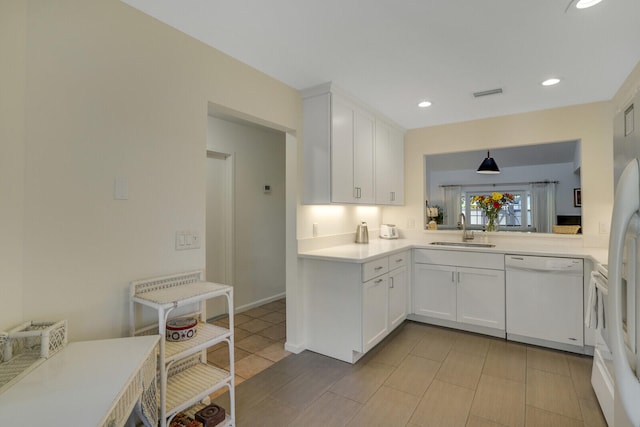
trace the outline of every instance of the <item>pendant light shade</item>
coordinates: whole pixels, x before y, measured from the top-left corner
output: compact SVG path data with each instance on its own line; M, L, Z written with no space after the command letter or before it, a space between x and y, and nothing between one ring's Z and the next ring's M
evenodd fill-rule
M488 150L487 156L483 161L477 170L477 173L482 174L499 174L500 171L494 159L490 157L490 153Z

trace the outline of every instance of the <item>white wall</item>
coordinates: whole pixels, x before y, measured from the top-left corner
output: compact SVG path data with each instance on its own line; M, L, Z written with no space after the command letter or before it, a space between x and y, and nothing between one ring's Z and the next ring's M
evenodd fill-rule
M0 138L2 150L0 157L0 299L0 331L4 325L14 325L22 319L23 315L22 291L24 210L24 184L25 160L24 156L25 106L24 97L26 74L25 52L26 42L26 3L19 1L8 2L4 1L0 3L0 69Z
M18 202L8 217L2 217L3 230L11 230L7 243L3 235L2 252L13 249L20 255L4 259L18 259L17 266L2 274L2 297L0 301L0 330L26 319L68 319L71 340L126 336L128 321L128 283L135 279L205 268L205 249L182 251L174 250L176 230L197 230L203 235L205 227L206 147L208 107L213 104L295 134L301 129L301 97L295 90L116 0L93 2L62 0L54 2L10 0L1 3L0 15L12 7L19 11L15 22L25 22L26 40L11 58L25 57L22 72L1 71L2 84L17 84L24 75L24 86L1 96L2 109L9 105L19 127L23 113L24 135L16 132L11 152L16 154L15 168L8 172L11 178L25 177L23 192L0 186L0 200ZM130 200L113 200L114 178L128 179ZM23 303L5 298L6 283L10 292L21 289ZM296 167L287 178L287 186L297 185ZM14 236L14 231L24 228L23 238ZM288 211L289 221L295 223L295 212ZM288 258L295 241L287 243ZM20 152L24 153L24 167L20 166ZM288 259L294 274L297 266Z
M405 139L405 206L397 208L384 208L383 221L398 223L402 228L413 222L419 227L422 221L425 187L423 171L424 165L424 155L464 151L471 149L518 146L560 141L580 140L582 155L581 177L582 183L582 220L585 246L607 247L609 235L600 233L600 225L609 226L613 197L612 107L610 102L595 103L540 111L411 130L407 132Z
M233 285L235 306L241 308L285 293L285 136L283 132L267 130L253 126L244 125L213 117L208 117L207 149L224 153L233 154L235 173L235 239L234 254L235 268ZM262 187L266 184L271 185L271 193L265 194Z

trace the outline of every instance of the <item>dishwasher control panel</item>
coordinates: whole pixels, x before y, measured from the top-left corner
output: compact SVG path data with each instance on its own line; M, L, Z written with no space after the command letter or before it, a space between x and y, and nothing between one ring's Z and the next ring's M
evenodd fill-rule
M578 272L582 272L583 267L583 263L582 259L552 257L513 255L505 255L505 268L523 269L541 271L562 271L566 272L571 271Z

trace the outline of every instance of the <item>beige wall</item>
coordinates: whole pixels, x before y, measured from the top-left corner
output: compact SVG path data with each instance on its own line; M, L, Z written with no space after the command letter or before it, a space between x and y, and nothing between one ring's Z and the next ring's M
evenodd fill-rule
M24 116L26 17L26 4L20 1L4 2L0 3L0 138L2 150L0 158L0 302L0 331L3 325L9 325L22 318L23 223L24 192Z
M407 132L405 140L405 194L406 206L402 208L385 208L383 215L385 222L394 222L404 227L411 221L415 221L417 229L422 223L424 196L423 155L440 153L524 145L581 139L582 143L582 165L581 169L584 237L586 246L606 246L608 235L599 233L599 223L609 224L613 198L612 157L612 115L609 101L547 110L411 130Z
M13 238L2 246L3 252L23 245L24 263L2 273L2 287L14 292L21 281L23 304L3 297L0 301L0 330L24 319L69 319L71 340L121 336L127 334L128 281L146 277L203 268L205 250L174 251L176 230L198 230L204 236L205 218L206 140L208 107L213 104L294 133L301 127L301 101L298 92L116 0L89 2L78 0L26 2L26 8L18 7L23 1L2 2L1 16L7 8L20 8L14 22L27 21L26 49L17 49L14 58L26 57L26 72L7 73L10 84L20 83L20 76L27 77L24 97L17 88L4 103L14 106L17 124L24 104L25 136L16 131L12 152L24 151L24 169L17 154L14 171L8 172L11 178L24 176L24 192L1 187L0 199L16 201L17 210L2 220L3 230L20 230L21 200L24 200L24 239ZM128 179L130 200L113 200L114 178Z

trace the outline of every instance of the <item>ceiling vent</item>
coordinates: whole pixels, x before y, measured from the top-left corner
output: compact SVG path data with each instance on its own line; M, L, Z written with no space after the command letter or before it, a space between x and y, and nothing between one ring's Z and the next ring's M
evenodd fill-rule
M473 96L477 98L480 97L498 94L504 93L503 92L502 88L497 88L495 89L487 90L473 93Z

